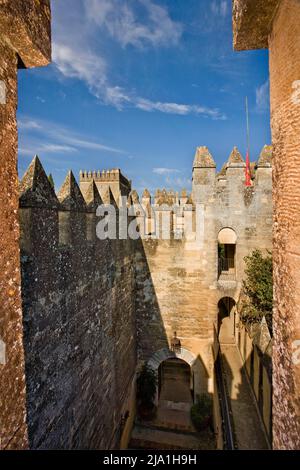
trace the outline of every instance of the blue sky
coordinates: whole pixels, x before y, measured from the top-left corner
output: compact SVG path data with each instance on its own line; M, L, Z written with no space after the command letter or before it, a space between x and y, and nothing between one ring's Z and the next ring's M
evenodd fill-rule
M190 189L192 163L196 147L202 145L209 146L219 169L235 144L245 155L245 95L250 100L251 158L255 161L264 143L270 143L269 110L268 51L232 52L231 0L52 0L53 62L49 67L19 72L19 169L21 176L35 154L39 155L46 171L52 173L57 187L61 185L67 171L71 168L77 178L80 169L92 170L118 168L133 181L133 186L140 192L146 187L152 192L158 187Z

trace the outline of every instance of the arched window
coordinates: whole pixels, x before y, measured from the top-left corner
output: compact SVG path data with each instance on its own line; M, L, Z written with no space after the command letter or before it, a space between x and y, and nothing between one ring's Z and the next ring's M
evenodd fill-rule
M237 236L234 230L230 228L224 228L219 232L218 239L218 275L219 279L228 280L235 280L235 262L236 248Z

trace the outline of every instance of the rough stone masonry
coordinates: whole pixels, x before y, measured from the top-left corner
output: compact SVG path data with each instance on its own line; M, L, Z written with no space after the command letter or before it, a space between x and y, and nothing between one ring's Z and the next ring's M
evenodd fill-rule
M168 347L175 327L184 347L202 360L201 380L210 391L212 384L212 357L209 351L217 318L217 302L223 296L237 298L243 268L242 257L261 240L261 248L270 248L270 188L271 167L266 148L258 161L253 187L247 192L243 186L244 163L236 148L220 174L216 177L214 160L205 147L197 150L193 170L193 191L191 197L182 194L183 206L187 203L202 205L205 217L204 245L201 254L185 249L185 242L145 239L136 247L132 241L99 241L94 237L95 209L102 199L93 180L81 191L70 171L59 193L55 194L38 159L34 160L22 180L20 202L16 166L17 140L16 116L18 67L46 66L50 59L50 9L48 0L1 0L0 5L0 126L0 180L1 186L0 215L1 259L4 267L0 274L0 344L1 348L0 379L0 448L113 448L118 446L134 396L134 378L137 350L139 359L151 359L161 348ZM234 0L235 48L270 47L272 122L274 144L275 256L275 292L277 305L275 313L274 448L299 448L299 366L294 346L300 337L299 324L299 183L298 179L300 115L297 89L300 67L300 5L298 0ZM217 254L218 234L229 226L237 235L236 279L224 281L218 278ZM168 203L175 196L162 191L157 196L157 205ZM19 201L20 205L22 282L20 275L19 225L18 216ZM105 190L106 201L115 204L112 187ZM184 218L194 217L187 209ZM150 200L146 190L143 200Z
M34 67L49 64L51 53L50 22L50 9L49 0L38 1L34 0L14 0L0 0L0 77L1 89L0 112L0 184L1 188L0 207L0 235L1 241L0 254L1 262L0 285L0 338L2 349L0 368L0 449L26 448L27 444L27 432L26 425L24 364L21 295L18 209L19 203L17 165L17 127L16 120L17 98L17 67Z
M82 193L72 173L68 173L57 196L36 156L20 182L20 215L21 239L22 290L27 397L27 415L29 442L31 449L118 449L123 431L124 417L130 409L132 386L135 374L136 360L134 293L133 240L99 240L96 236L96 209L103 202L95 184L92 180ZM111 203L116 204L111 196Z
M135 392L135 374L140 362L158 359L162 350L170 352L174 331L178 331L185 360L193 361L194 393L215 393L213 381L213 353L214 331L218 330L218 301L226 296L238 300L244 269L244 257L257 247L263 250L271 248L272 215L271 194L271 147L265 146L253 168L251 188L245 188L245 162L236 147L218 175L214 160L206 147L198 147L193 166L193 190L190 196L183 191L180 197L164 190L157 192L154 207L159 219L166 211L170 216L170 240L163 239L160 233L145 233L145 227L153 226L150 191L145 190L141 203L130 183L119 171L81 174L79 187L72 173L68 173L62 187L56 195L38 158L34 159L20 182L20 204L22 296L26 382L26 399L29 446L35 449L114 449L119 447L134 418ZM118 215L119 209L112 192L124 195L129 207L135 200L136 220L140 227L141 239L101 240L96 237L97 208L101 203L114 205ZM233 278L223 280L218 273L218 248L219 234L235 233L236 254ZM195 219L197 203L202 207L204 216L201 220L204 237L200 247L190 238L175 239L176 228ZM148 214L145 224L144 211Z
M180 196L173 191L158 190L154 198L153 211L149 210L146 227L151 227L136 246L135 257L136 281L136 317L138 356L140 360L151 361L161 355L160 352L171 347L171 343L175 330L180 339L182 348L194 356L194 395L205 392L213 393L214 361L212 350L214 339L214 331L218 332L218 305L221 298L230 298L237 302L239 298L245 266L244 258L256 248L263 250L272 249L272 169L271 165L272 151L271 146L265 146L252 169L252 186L245 188L245 162L236 146L221 170L218 174L215 162L207 147L198 147L193 164L193 181L192 192L189 197L184 191ZM218 242L222 242L220 236L224 233L234 236L234 249L232 274L219 275ZM196 237L183 235L179 240L175 237L176 229L187 226L189 220L196 229L196 212L200 208L197 230L202 231L203 238L197 242ZM171 239L163 239L163 234L152 233L158 218L170 213ZM143 208L150 208L151 198L149 191L145 190L142 200Z
M272 138L274 147L273 160L273 181L274 223L273 237L274 251L274 293L275 297L274 320L273 379L273 444L275 449L300 449L300 308L300 196L299 173L300 161L300 0L233 0L233 16L234 48L238 50L269 48L270 65L271 116Z

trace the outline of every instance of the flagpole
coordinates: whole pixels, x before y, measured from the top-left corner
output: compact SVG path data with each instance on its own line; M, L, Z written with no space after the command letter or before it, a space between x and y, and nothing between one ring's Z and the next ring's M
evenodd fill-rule
M246 114L247 132L247 147L248 155L250 152L250 139L249 122L249 113L248 102L248 98L246 95Z
M251 178L250 159L250 140L249 121L249 113L248 102L248 98L246 95L246 117L247 137L247 150L246 159L245 182L245 186L247 187L251 186Z

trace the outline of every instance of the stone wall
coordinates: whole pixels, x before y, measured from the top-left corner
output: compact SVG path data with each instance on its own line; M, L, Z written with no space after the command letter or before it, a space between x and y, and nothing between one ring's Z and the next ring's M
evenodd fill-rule
M195 355L202 365L199 383L194 385L197 391L213 391L213 363L212 346L214 338L214 326L218 327L218 303L221 298L228 297L238 300L245 268L244 257L257 248L263 250L272 248L272 209L271 198L272 184L271 147L265 147L258 158L251 188L245 188L245 163L237 149L234 149L220 174L216 175L216 169L212 157L206 148L198 148L194 162L192 195L184 202L191 203L177 206L185 226L191 218L194 229L198 224L199 240L195 235L184 237L180 240L176 239L174 225L171 239L163 240L161 230L151 235L144 234L135 254L136 283L136 303L138 354L140 360L149 360L157 351L170 346L175 330L183 347ZM218 277L218 235L223 228L230 228L236 235L235 271L232 279ZM146 225L155 227L155 223L163 213L162 206L157 204L153 206L152 223ZM142 205L149 216L150 195L145 190ZM165 203L161 191L161 204ZM144 219L139 218L140 226ZM163 212L168 212L166 205Z
M16 126L17 85L16 77L17 71L17 56L13 51L9 50L0 43L0 78L6 85L6 104L0 104L0 144L1 148L0 171L1 190L0 207L0 235L1 239L0 254L2 268L0 276L0 338L5 344L5 353L0 364L0 448L25 448L27 440L25 418L25 393L22 320L20 289L20 273L19 268L20 264L19 249L19 227L17 215L18 201L18 181L16 169L16 155L17 151Z
M50 23L50 7L49 0L38 2L34 0L1 0L0 5L0 145L1 150L0 167L0 184L1 188L0 207L0 235L1 241L0 254L1 262L0 285L0 401L0 449L22 449L27 447L27 439L23 339L21 300L20 290L21 286L20 269L18 206L17 143L17 124L16 120L17 98L17 67L34 67L48 64L51 56Z
M274 390L274 447L282 449L300 449L300 402L299 398L300 376L299 346L300 342L300 315L299 311L300 297L300 201L299 178L300 156L300 34L300 2L296 0L283 0L274 21L273 28L269 41L270 55L271 117L274 152L274 200L275 210L274 233L274 272L275 294L274 329L274 374L273 378Z
M274 313L273 384L274 388L273 401L273 446L277 449L298 449L300 445L300 405L299 398L300 376L300 316L299 312L300 290L300 265L299 261L300 249L300 225L299 202L300 196L299 181L300 147L300 6L299 0L234 0L233 9L234 47L239 50L264 47L270 49L271 128L274 148L273 157L274 248L273 252L274 264L274 294L275 304Z
M172 339L175 331L181 341L182 347L198 356L202 367L201 383L195 384L195 389L199 392L212 391L211 384L208 383L213 367L210 342L206 340L211 337L215 311L215 292L209 286L206 280L205 267L200 261L200 253L196 248L192 249L184 241L176 240L143 240L135 256L136 282L136 307L138 351L140 360L148 360L158 351L164 348L170 348Z
M239 316L237 311L236 320L238 327L235 332L236 333L235 340L240 353L247 376L252 388L256 401L258 410L265 429L270 445L272 441L272 350L273 340L270 335L265 319L262 320L261 324L257 324L246 326L239 322Z
M87 241L87 220L95 225L90 233L95 233L97 220L95 210L101 199L96 187L92 183L84 198L73 176L69 173L57 197L46 176L39 160L35 158L21 181L20 211L21 235L22 291L26 372L28 428L30 447L36 449L111 449L118 448L124 426L124 416L132 405L132 385L136 364L135 322L133 297L134 293L133 245L131 240L100 240L96 237ZM65 236L60 237L61 230Z

